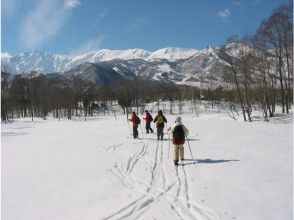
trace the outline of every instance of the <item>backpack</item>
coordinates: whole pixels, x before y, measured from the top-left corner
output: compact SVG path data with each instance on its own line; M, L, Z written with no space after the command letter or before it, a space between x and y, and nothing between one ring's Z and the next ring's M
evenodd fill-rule
M164 122L164 120L163 116L159 115L158 114L157 120L157 124L163 124Z
M150 122L151 120L152 122L153 118L149 112L147 118Z
M185 138L185 133L182 125L177 125L174 129L172 133L173 133L173 139L178 140L184 140Z
M136 123L139 124L141 123L141 121L139 117L137 115L136 118Z

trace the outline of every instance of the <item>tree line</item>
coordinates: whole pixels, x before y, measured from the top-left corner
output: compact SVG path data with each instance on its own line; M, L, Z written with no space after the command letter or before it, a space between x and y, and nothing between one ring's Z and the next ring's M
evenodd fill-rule
M104 85L100 85L82 80L79 76L74 76L69 80L65 80L59 77L50 77L42 74L32 77L35 73L28 75L15 75L11 81L12 74L2 71L1 74L1 117L2 121L7 121L14 118L29 117L33 120L35 116L45 119L50 112L54 118L59 118L66 117L70 119L73 117L87 117L96 114L108 114L113 113L112 103L116 101L121 107L124 113L128 113L131 106L137 109L137 112L143 111L146 103L157 101L170 100L171 102L182 98L179 91L183 90L186 86L179 87L175 85L163 83L139 80L138 79L130 80L121 80L110 86ZM192 89L197 91L197 88Z
M225 55L231 52L236 52L235 57L231 62L226 71L228 84L235 92L232 102L241 106L244 121L251 121L252 106L257 103L267 121L269 117L273 117L276 111L276 104L282 105L282 113L288 113L293 103L293 24L292 20L293 14L292 8L293 8L292 2L287 5L283 5L273 11L271 16L263 21L255 33L251 36L246 36L241 39L235 36L230 38L226 44L221 47L221 52Z

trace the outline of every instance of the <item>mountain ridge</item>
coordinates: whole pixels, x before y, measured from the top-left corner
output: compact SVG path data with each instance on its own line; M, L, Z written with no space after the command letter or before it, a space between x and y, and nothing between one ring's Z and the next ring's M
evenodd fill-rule
M142 59L147 61L165 59L173 61L184 59L197 53L198 50L190 48L166 47L152 52L142 49L137 48L133 49L119 50L103 49L90 52L78 55L65 55L55 54L47 52L26 52L19 55L11 56L6 53L1 53L1 61L4 66L9 69L10 72L17 74L24 72L39 71L46 73L44 74L55 72L64 72L69 70L77 66L82 63L87 62L95 63L100 62L113 60L120 59L124 60L137 59Z
M232 53L226 53L226 57L222 54L219 47L209 47L199 50L188 48L182 48L172 47L164 48L151 52L141 49L114 50L104 49L74 56L61 55L57 55L46 52L32 52L12 57L4 56L6 63L1 67L7 68L7 72L17 74L28 73L32 71L41 72L45 74L54 73L64 74L68 77L79 75L84 79L96 83L109 84L119 77L127 79L139 78L145 80L152 80L168 82L178 84L183 84L197 86L201 86L213 83L220 86L223 82L224 69L229 65L230 60L236 52ZM90 70L87 68L91 64L98 64L91 66ZM110 74L110 76L105 75Z

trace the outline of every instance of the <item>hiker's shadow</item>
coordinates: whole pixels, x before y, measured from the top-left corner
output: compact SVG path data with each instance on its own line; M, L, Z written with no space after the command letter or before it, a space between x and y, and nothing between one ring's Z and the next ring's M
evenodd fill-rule
M216 160L214 159L210 159L206 158L208 159L185 159L185 163L186 161L188 162L184 164L186 165L195 164L203 163L208 164L220 163L233 162L239 161L240 160L232 159L228 160L220 159Z

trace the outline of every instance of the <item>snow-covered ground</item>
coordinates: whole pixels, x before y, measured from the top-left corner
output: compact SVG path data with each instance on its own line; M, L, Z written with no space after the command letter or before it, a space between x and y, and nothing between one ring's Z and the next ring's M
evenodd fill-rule
M33 122L28 119L17 120L13 123L2 124L2 220L68 220L77 219L81 220L114 219L170 219L206 219L279 220L292 220L293 213L293 115L280 115L267 123L257 119L252 123L246 123L228 118L224 113L208 111L197 116L187 113L182 115L183 121L190 131L189 142L193 155L193 161L187 142L185 146L186 165L176 168L172 162L173 148L166 133L164 141L156 142L156 135L143 133L139 130L140 140L132 140L125 116L121 115L116 118L112 116L98 116L85 121L77 119L70 121L65 120L59 121L51 119L45 121L38 119ZM168 125L172 123L177 115L167 115Z

